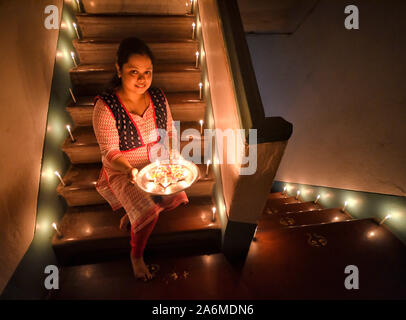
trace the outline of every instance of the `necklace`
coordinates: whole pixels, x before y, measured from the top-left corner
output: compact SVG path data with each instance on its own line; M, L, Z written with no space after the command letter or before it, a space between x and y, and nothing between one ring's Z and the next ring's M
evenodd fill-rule
M143 114L148 106L148 102L147 104L145 97L146 99L146 93L144 93L144 98L143 96L144 100L143 98L144 102L144 105L142 113ZM139 114L136 112L136 110L132 111L129 112L134 113L140 116L143 116Z

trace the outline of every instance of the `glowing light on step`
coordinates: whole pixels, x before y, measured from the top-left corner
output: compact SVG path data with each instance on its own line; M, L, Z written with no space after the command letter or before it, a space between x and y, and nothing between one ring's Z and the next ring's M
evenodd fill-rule
M318 194L316 199L314 201L315 204L318 202L321 196L322 195Z
M339 220L339 217L336 216L336 218L335 216L333 220L335 221Z
M75 66L76 68L77 66L77 64L75 59L75 55L73 51L70 52L72 53L70 53L74 64Z
M207 178L209 171L209 167L211 163L211 160L208 160L207 163L206 174L205 174Z
M202 136L203 132L203 127L204 121L203 120L199 120L200 126L200 133Z
M67 186L66 185L58 171L54 171L54 174L58 177L61 182L63 186Z
M390 214L386 215L384 219L383 218L379 224L380 225L381 225L387 220L391 218L391 215Z
M216 207L213 206L212 209L212 220L214 223L215 219Z
M202 99L202 89L203 85L201 81L199 84L199 97L201 101Z
M186 6L186 12L190 14L192 14L192 6L190 5L189 7L189 3L187 0L185 4Z
M56 56L58 58L60 58L64 56L63 52L61 51L57 51Z
M74 28L78 39L80 39L80 38L77 27L76 23L73 22L72 24Z
M66 125L66 127L68 131L72 142L75 142L76 141L72 134L70 125Z
M343 212L345 212L346 208L348 204L348 201L345 201L344 206L341 210Z
M69 91L71 95L72 99L74 102L75 103L77 103L76 97L75 97L73 92L71 88L69 88Z
M257 241L256 234L258 229L258 225L257 225L254 233L253 240L253 241Z
M67 29L67 25L66 22L62 21L61 24L61 29L66 30Z
M52 226L55 230L58 236L58 237L62 237L62 233L58 230L56 223L54 222L53 224L52 222Z
M195 37L195 31L196 25L194 21L192 24L192 38L194 41Z
M195 54L196 56L196 60L195 67L198 68L199 64L199 53L197 50Z
M296 194L296 198L294 199L298 200L301 192L299 189Z
M81 12L80 4L80 0L76 0L76 1L78 12Z
M375 232L372 231L368 233L368 237L374 237L375 236Z

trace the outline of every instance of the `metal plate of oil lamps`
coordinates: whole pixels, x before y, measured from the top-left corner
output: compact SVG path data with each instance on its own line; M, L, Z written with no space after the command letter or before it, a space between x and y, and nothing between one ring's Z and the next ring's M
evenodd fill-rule
M171 195L189 188L192 184L198 180L200 174L197 166L192 162L183 159L181 160L174 160L170 163L166 163L154 162L146 166L138 173L136 181L137 184L141 189L150 194L157 195Z

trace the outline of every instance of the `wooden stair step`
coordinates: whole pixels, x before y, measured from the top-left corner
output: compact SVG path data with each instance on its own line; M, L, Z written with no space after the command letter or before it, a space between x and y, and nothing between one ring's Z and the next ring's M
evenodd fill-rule
M192 39L192 23L196 21L193 15L164 16L158 15L117 14L83 14L76 14L77 21L81 31L82 38L111 39L115 39L119 41L124 38L134 36L138 37L142 40L151 38L158 39Z
M272 212L273 213L293 213L297 212L314 210L323 209L323 207L318 203L315 204L313 201L309 201L311 202L290 203L286 203L282 205L276 206L274 206L270 209L266 209L267 214L268 213Z
M199 91L194 92L185 92L165 93L167 99L171 110L173 120L189 122L194 121L198 122L201 119L205 119L205 110L206 104L204 100L199 100ZM66 107L74 122L75 126L92 126L93 107L94 108L93 104L94 96L79 96L76 103L70 102L67 108Z
M287 198L288 196L284 193L283 195L282 192L271 192L273 193L269 193L267 199L268 201L272 200L277 199Z
M164 1L154 0L155 1L147 0L139 0L135 1L131 0L122 0L118 1L104 0L100 0L96 1L92 0L81 0L85 12L90 14L111 13L136 13L140 14L181 15L186 14L189 7L186 6L184 0L173 0L169 1L165 0Z
M89 127L77 127L73 129L72 134L76 140L75 143L71 141L70 137L66 138L62 146L62 150L66 153L72 164L85 163L96 163L101 162L101 156L100 149L98 144L92 127L88 126ZM193 135L193 139L189 139L189 141L180 141L180 150L182 151L184 147L190 143L193 145L198 144L201 148L201 156L204 157L204 144L200 134ZM182 135L183 131L187 129L194 129L200 132L200 124L192 122L181 122L181 130L180 134Z
M306 225L319 224L343 221L348 220L352 220L352 218L349 214L341 212L340 208L331 208L329 209L324 209L291 213L265 213L262 215L258 225L258 230L265 229L269 229L288 228L294 226L302 226Z
M180 63L168 63L164 64L155 64L152 85L152 86L159 87L165 92L175 92L196 91L201 80L201 72L200 68L195 68L194 64ZM114 64L81 64L70 70L71 81L74 86L76 94L80 96L95 95L101 92L109 83L115 72L115 68Z
M60 264L73 264L82 263L90 259L105 259L109 256L117 256L117 254L129 254L130 246L130 233L119 229L120 218L126 213L121 209L114 213L108 205L99 205L98 206L76 207L69 207L59 224L58 227L63 236L60 238L55 234L52 239L52 245ZM192 247L198 250L213 248L219 249L221 241L221 228L218 215L215 222L212 222L211 204L194 204L190 203L185 206L183 205L169 212L161 212L157 223L148 241L145 251L157 252L171 250L179 250Z
M264 296L270 288L281 288L278 292L278 296L291 299L311 297L315 299L324 299L331 297L345 299L358 299L367 298L390 299L396 297L406 296L406 247L399 239L394 236L386 226L379 226L375 219L363 219L300 227L286 228L278 230L273 229L257 232L256 252L262 258L244 265L245 271L242 277L256 289L258 296ZM345 290L344 281L347 276L344 272L347 265L356 265L359 271L360 283L360 290ZM268 274L272 277L258 277L257 274Z
M66 173L63 178L66 185L64 186L60 183L57 187L58 194L63 197L69 206L82 206L100 204L106 203L105 199L98 193L95 187L101 170L101 164L79 164L77 165L72 165ZM209 173L206 177L206 170L207 166L203 164L199 164L200 176L199 180L186 190L188 197L208 198L208 201L211 197L214 179L211 165L209 168Z
M190 256L178 255L161 255L145 260L146 264L154 263L160 267L153 281L144 282L137 280L134 276L129 257L106 262L76 266L66 266L60 269L60 290L52 290L50 300L87 300L91 299L114 300L118 299L125 300L198 300L206 299L210 300L233 299L255 299L254 289L242 283L238 273L222 253L214 253L209 255L203 254ZM169 276L175 273L180 277L175 280ZM100 280L103 280L103 290L100 290ZM218 284L221 278L221 285Z
M158 64L167 63L188 63L190 66L195 64L196 55L195 54L199 47L199 41L188 39L186 40L158 41L148 41L147 44L150 48ZM82 40L74 39L73 44L79 56L80 64L115 64L116 54L119 44L119 42L115 40L104 40L90 39Z
M280 207L282 207L286 204L291 203L300 203L300 201L295 199L295 197L291 196L293 197L276 198L270 199L268 198L264 211L271 211L275 208L276 209Z

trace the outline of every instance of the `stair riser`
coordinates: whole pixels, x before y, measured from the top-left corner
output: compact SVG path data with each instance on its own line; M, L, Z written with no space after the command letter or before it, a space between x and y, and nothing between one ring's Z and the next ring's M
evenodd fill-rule
M196 58L195 53L198 49L198 44L195 42L188 42L186 43L151 43L149 46L154 55L156 62L171 63L187 63L194 64ZM83 64L102 64L115 63L116 55L119 43L110 43L74 42L74 47L79 55L80 63Z
M184 104L170 104L171 111L173 119L178 121L182 121L189 122L193 121L197 122L201 119L205 119L205 103L186 103ZM87 106L85 107L67 107L67 110L72 118L75 126L92 126L93 106Z
M78 15L77 19L83 38L109 39L120 40L127 37L137 37L143 39L171 39L192 39L192 24L195 20L194 17L159 17L127 16L115 17L103 16L99 17L91 16L82 16Z
M64 191L63 193L59 193L65 200L68 206L80 206L91 205L102 204L106 203L106 200L98 193L96 189L89 189L87 190L81 190L73 191L75 190L69 191Z
M180 71L178 72L158 72L153 75L153 79L152 86L159 87L165 92L182 92L199 90L198 85L201 79L200 72L194 71ZM77 95L88 95L90 96L98 94L102 88L109 84L113 76L113 71L94 71L92 72L71 72L71 79Z
M96 189L88 189L86 190L65 190L59 193L66 201L69 206L85 206L90 205L103 204L107 201L98 193ZM212 189L215 181L199 181L186 190L186 194L191 198L196 197L207 198L211 197L212 193Z
M131 248L129 244L130 240L130 236L121 238L93 240L89 241L84 240L63 245L54 245L53 248L60 265L72 265L89 263L89 260L94 262L99 261L104 261L111 257L117 258L124 256L128 257ZM208 251L215 252L219 252L221 245L221 230L216 229L210 230L199 230L192 232L187 232L180 234L170 234L157 236L152 234L148 240L144 254L152 253L157 254L168 254L172 252L174 254L181 254L184 250L189 252L192 248L194 254L205 253Z
M273 214L263 215L260 224L260 228L268 230L273 229L277 229L307 225L337 222L352 219L348 215L341 213L315 212L305 212L307 213Z
M62 147L62 150L66 153L69 158L71 163L74 164L98 163L102 162L101 161L101 156L100 149L98 145L93 145L89 146L85 146L81 147L82 146L68 147ZM204 142L200 143L200 140L196 142L189 142L181 141L180 148L181 152L185 146L189 149L190 146L197 146L194 148L201 148L201 163L203 163L204 155Z
M93 1L95 0L82 0L81 2L86 13L96 14L99 13L122 13L120 12L143 14L179 15L186 14L189 7L186 7L185 0L171 0L170 2L166 0L139 0L135 1L131 0L123 0L119 1L103 0Z
M273 213L283 214L294 213L302 211L307 211L321 209L323 208L318 204L310 203L293 203L291 204L287 204L287 205L275 208L272 209Z

